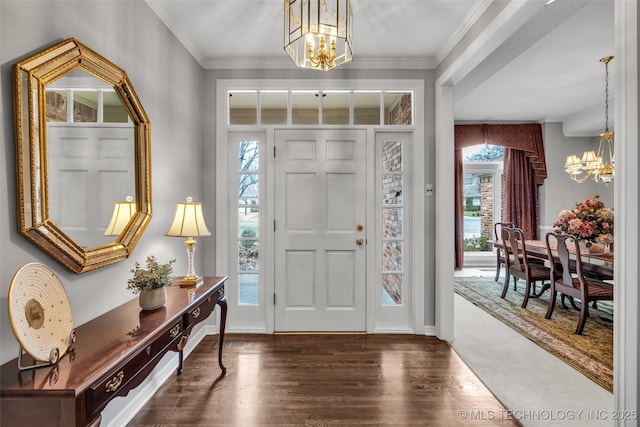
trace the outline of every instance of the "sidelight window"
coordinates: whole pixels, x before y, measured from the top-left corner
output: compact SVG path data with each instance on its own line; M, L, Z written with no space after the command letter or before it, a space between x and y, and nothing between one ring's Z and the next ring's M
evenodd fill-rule
M239 289L238 300L240 304L259 304L259 287L260 255L259 251L260 235L259 225L260 213L259 175L260 169L259 161L260 145L258 140L241 140L237 142L238 168L237 182L238 186L237 209L238 220L237 239L237 248L238 262L237 269Z
M382 200L381 208L382 228L382 299L384 305L396 305L403 304L404 265L404 233L403 214L404 210L403 187L403 141L391 140L382 143L381 158L381 174Z

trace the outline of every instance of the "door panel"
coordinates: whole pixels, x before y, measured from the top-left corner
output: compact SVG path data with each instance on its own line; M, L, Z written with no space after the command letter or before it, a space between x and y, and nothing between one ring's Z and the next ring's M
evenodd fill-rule
M288 173L285 178L285 189L286 193L285 202L286 210L285 227L290 232L298 232L305 231L314 232L315 224L314 200L317 199L315 182L317 178L316 174L312 173Z
M111 218L115 202L124 200L128 196L135 196L133 133L130 127L51 126L48 130L49 194L53 195L49 201L49 217L55 219L58 226L83 247L93 247L115 241L114 236L102 236Z
M357 225L365 222L365 152L366 133L359 130L285 130L276 132L275 218L276 222L275 235L275 292L275 331L365 331L365 280L366 230L358 230ZM361 237L361 245L356 242Z
M355 303L355 297L356 285L355 280L356 276L355 267L356 264L354 251L327 251L327 303L328 307L352 307Z
M313 307L314 303L315 287L315 251L288 250L285 254L286 258L285 264L286 272L286 283L296 285L286 287L286 305L289 307Z

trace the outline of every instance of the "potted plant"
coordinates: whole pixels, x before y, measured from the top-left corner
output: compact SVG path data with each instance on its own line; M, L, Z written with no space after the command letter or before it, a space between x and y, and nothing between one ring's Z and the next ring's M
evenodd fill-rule
M134 276L128 280L127 289L132 290L134 294L140 294L139 299L140 307L144 310L154 310L163 307L166 301L166 290L165 286L170 286L173 278L173 273L172 264L176 261L174 259L165 264L159 264L154 256L148 256L146 260L146 269L141 268L140 262L134 262L135 268L130 271Z

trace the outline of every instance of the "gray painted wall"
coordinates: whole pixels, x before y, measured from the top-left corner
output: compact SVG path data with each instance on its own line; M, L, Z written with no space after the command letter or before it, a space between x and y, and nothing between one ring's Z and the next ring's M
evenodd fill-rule
M562 132L562 123L544 123L543 128L543 136L548 177L544 184L540 189L540 228L552 226L561 210L573 208L575 204L598 195L607 206L613 208L615 179L607 188L602 182L591 181L581 184L575 183L564 170L564 165L567 155L574 154L581 157L583 152L589 150L597 151L599 141L599 137L565 137Z
M143 1L138 1L2 1L0 9L2 132L3 143L0 152L1 185L0 190L0 256L0 361L5 362L18 355L18 346L9 324L7 310L7 295L10 282L17 269L28 262L40 262L51 268L66 288L76 327L135 296L125 288L134 261L143 261L150 253L162 260L177 258L175 273L187 271L186 253L182 239L165 237L163 233L168 229L177 202L190 195L197 200L202 198L202 172L203 120L201 110L204 73L198 64ZM153 218L131 257L123 262L81 275L73 274L39 250L17 232L15 178L15 157L13 124L12 64L67 37L73 37L121 67L126 71L151 122ZM214 224L213 212L206 212L208 223ZM202 255L196 265L203 271Z
M80 325L134 297L125 287L134 261L143 261L152 253L165 262L176 257L175 271L178 275L187 271L187 262L183 239L164 237L175 210L175 203L190 195L196 200L202 200L203 139L202 90L205 72L143 1L15 1L1 0L0 5L0 90L3 144L0 154L0 279L0 362L5 362L17 356L18 345L9 325L7 310L7 293L12 276L19 267L29 262L40 262L52 269L64 285L69 298L75 326ZM73 37L121 67L126 71L151 122L153 218L131 257L123 262L81 275L75 275L41 252L17 232L15 178L15 157L13 124L12 64L67 37ZM103 410L103 425L117 423L131 411L123 411L125 404L132 401L146 384L154 381L151 377L125 399L117 399ZM199 273L212 273L213 265L204 265L204 250L197 254L196 268ZM174 353L165 357L161 366L175 366L177 357ZM214 225L213 211L205 212L207 223Z

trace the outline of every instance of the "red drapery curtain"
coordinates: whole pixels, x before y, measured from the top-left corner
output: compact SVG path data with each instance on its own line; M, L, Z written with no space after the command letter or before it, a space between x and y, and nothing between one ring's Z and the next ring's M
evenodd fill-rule
M455 154L454 158L455 188L455 267L460 268L464 265L462 186L463 179L462 148L484 143L505 147L504 163L503 206L503 221L514 221L523 231L526 239L537 239L538 205L538 186L542 185L547 176L541 125L537 124L474 124L470 125L455 125Z

